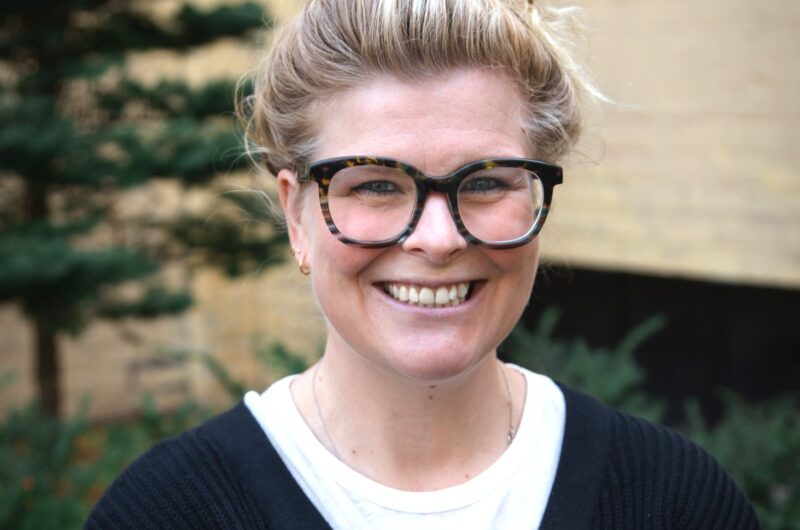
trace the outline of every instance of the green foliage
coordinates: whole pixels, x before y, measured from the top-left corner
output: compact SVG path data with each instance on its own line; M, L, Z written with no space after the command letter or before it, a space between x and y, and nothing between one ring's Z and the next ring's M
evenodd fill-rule
M229 196L212 193L208 211L160 216L157 222L146 214L121 214L125 190L167 178L185 187L208 186L222 173L246 165L233 113L236 80L218 79L196 88L176 79L147 85L131 77L125 62L131 52L161 48L181 52L225 38L251 39L253 32L270 24L261 4L246 1L202 11L187 2L168 20L155 20L145 3L129 0L10 0L0 2L3 15L0 22L0 101L0 302L18 305L37 331L39 359L58 357L58 333L78 333L95 318L154 318L186 310L192 300L188 292L168 288L159 281L159 271L167 260L218 266L231 275L260 270L286 241L269 230L250 230L232 221L223 229L206 221L224 203L234 203ZM40 395L44 408L54 415L58 410L57 374L39 373ZM54 360L39 365L58 366ZM131 282L145 284L131 289Z
M275 344L258 349L255 354L264 367L266 372L278 378L305 371L309 365L308 361L300 355L290 351L280 344ZM246 384L232 376L222 363L212 356L201 354L199 359L219 383L234 402L239 401L248 389Z
M10 385L15 379L16 375L15 370L9 369L0 374L0 392Z
M270 25L272 21L265 14L262 6L255 2L222 6L206 12L185 3L175 17L166 24L156 22L129 0L116 1L102 0L3 0L0 4L4 17L0 21L0 56L24 64L25 54L34 51L33 58L45 63L50 68L37 68L38 64L29 60L22 83L28 91L50 86L65 78L82 77L94 77L104 73L109 66L121 62L126 51L165 48L183 50L202 45L221 37L242 35L249 30Z
M74 465L72 457L78 435L86 430L86 423L80 418L62 422L42 415L37 407L32 406L12 413L0 430L0 481L3 485L3 493L0 499L0 527L20 529L44 529L62 527L78 528L82 520L84 509L80 496L86 494L91 482L80 465Z
M133 303L120 300L109 301L106 305L99 307L98 314L110 319L117 319L126 317L153 318L167 314L177 314L182 312L192 305L192 297L187 292L172 292L161 286L152 286L143 293L142 297Z
M288 238L285 231L276 230L273 223L272 204L267 196L248 190L228 190L223 195L230 208L225 212L219 209L216 215L225 216L231 222L203 223L203 233L198 230L200 223L189 218L187 223L175 223L172 238L201 256L205 262L213 265L230 276L236 276L248 270L260 270L264 267L274 265L282 260L281 254L276 253L275 249L288 245Z
M220 172L244 166L233 116L234 80L216 80L196 89L181 81L164 81L148 87L128 77L121 52L154 48L183 49L204 44L225 36L246 36L248 31L265 26L264 8L254 3L225 6L205 12L186 4L169 23L156 23L133 2L71 0L54 2L8 3L0 29L0 61L16 75L6 77L0 102L0 174L21 184L18 200L0 202L0 279L0 301L18 301L32 318L49 320L50 315L41 314L57 300L65 317L48 321L50 329L79 329L84 321L98 315L156 315L176 311L179 297L153 296L165 290L149 291L139 302L143 308L137 310L129 299L125 308L102 298L116 284L154 274L159 268L153 257L167 254L159 247L140 241L119 249L84 250L57 225L56 219L77 222L91 218L96 226L112 220L118 190L147 183L152 178L177 178L187 186L209 183ZM184 231L190 222L196 229L188 251L202 247L210 255L214 250L241 259L254 251L258 262L281 241L261 241L268 250L256 253L254 240L241 248L232 248L243 239L229 232L225 248L220 246L221 237L203 245L204 215L178 220ZM40 298L41 291L50 292L53 285L71 286L47 298ZM137 223L151 227L150 219L125 219L128 230ZM80 99L69 82L83 82ZM79 81L106 73L104 82ZM83 108L79 113L70 107L78 98ZM167 236L173 234L169 224L163 227ZM106 310L91 311L95 302ZM176 238L169 245L174 258ZM235 270L227 258L226 271ZM78 196L78 200L53 200Z
M310 366L308 361L303 357L295 353L290 351L281 344L274 344L274 345L258 350L256 354L259 360L273 373L282 376L304 372Z
M0 518L0 527L18 530L56 530L80 528L89 511L108 485L137 457L158 441L178 434L200 423L209 416L209 411L191 401L182 404L178 409L166 414L159 410L152 396L145 396L138 417L124 423L93 427L85 420L85 405L72 419L60 420L46 415L34 404L11 413L0 427ZM306 369L308 362L279 345L258 350L257 357L272 373L281 376ZM200 355L200 360L230 395L232 400L240 400L248 388L229 374L226 368L210 355ZM12 382L13 373L0 374L0 390Z
M704 447L729 471L755 505L765 528L791 530L800 530L800 411L800 400L796 394L781 396L756 404L747 403L738 396L728 391L721 391L720 396L724 406L724 413L721 420L714 425L708 425L702 417L696 402L690 402L687 411L688 421L684 429L687 435Z
M16 300L28 314L42 318L51 330L80 331L101 306L112 303L109 293L97 288L104 285L116 284L149 276L156 270L156 264L140 254L130 249L114 247L93 250L73 247L64 239L52 233L39 234L36 230L29 230L19 235L10 233L0 239L0 300ZM142 311L149 306L152 317L162 313L164 308L155 306L158 301L167 301L167 296L186 297L183 293L165 295L159 300L145 298L136 304Z
M139 421L104 427L89 427L82 411L70 420L58 420L42 413L38 406L33 405L11 413L0 428L0 528L20 530L55 530L80 528L90 509L105 489L133 459L159 440L180 433L208 416L207 411L190 402L168 415L160 413L149 397L144 403Z
M232 399L239 399L247 392L247 388L245 384L235 379L225 367L215 357L208 355L201 355L200 359L206 367Z
M635 349L664 326L663 317L654 317L635 328L613 349L589 347L582 339L566 340L555 339L552 334L559 317L559 311L555 308L549 308L543 314L535 330L531 332L519 325L500 349L505 359L553 378L596 397L605 403L656 422L661 418L664 406L647 396L643 389L646 375L642 367L637 364L633 356Z
M695 401L688 404L688 423L680 429L715 457L732 475L745 494L754 504L764 527L776 530L800 530L800 397L797 393L757 403L749 403L728 391L720 391L724 412L719 423L710 425L703 418ZM635 349L665 325L662 318L653 318L636 327L614 348L592 348L580 339L566 340L553 338L553 333L559 314L556 309L549 309L542 316L536 330L529 332L520 326L514 331L502 350L506 359L551 377L590 394L619 409L657 422L661 417L664 405L647 394L644 387L645 373L633 356Z

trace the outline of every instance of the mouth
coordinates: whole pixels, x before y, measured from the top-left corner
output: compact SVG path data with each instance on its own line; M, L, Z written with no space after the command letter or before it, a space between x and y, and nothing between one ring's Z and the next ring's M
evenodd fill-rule
M463 282L433 286L426 286L413 284L385 282L383 286L384 292L401 303L424 308L438 308L455 307L463 303L468 299L473 289L473 282Z

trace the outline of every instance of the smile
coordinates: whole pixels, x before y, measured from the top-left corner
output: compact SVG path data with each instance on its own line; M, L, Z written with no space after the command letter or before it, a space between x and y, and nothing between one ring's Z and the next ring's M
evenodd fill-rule
M428 308L455 307L465 302L470 292L471 284L466 282L442 285L437 287L431 287L411 284L393 283L383 283L383 291L398 301L411 305Z

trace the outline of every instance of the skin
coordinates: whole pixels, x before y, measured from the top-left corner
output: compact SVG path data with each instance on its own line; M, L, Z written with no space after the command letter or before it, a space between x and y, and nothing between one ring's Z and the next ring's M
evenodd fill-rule
M513 396L515 424L520 420L525 391L523 377L514 370L503 368L496 359L496 348L514 327L530 297L539 255L539 240L512 250L489 250L467 244L456 230L443 194L429 194L417 229L403 244L384 249L364 249L340 243L326 228L313 185L299 186L293 172L284 169L278 176L280 198L285 211L292 245L299 250L298 261L310 269L314 292L328 324L327 342L316 385L317 397L330 436L329 440L318 420L311 389L313 368L294 381L292 392L301 414L321 442L334 447L347 464L380 483L406 490L433 490L461 483L486 469L505 451L509 420L509 404L501 370L506 370ZM529 157L533 154L522 129L522 100L514 84L500 73L479 69L463 69L423 81L408 82L389 77L376 77L327 101L319 120L317 159L348 155L379 155L405 160L432 175L446 174L470 161L494 157ZM455 308L426 309L402 304L383 292L384 281L435 286L463 281L475 282L469 301Z

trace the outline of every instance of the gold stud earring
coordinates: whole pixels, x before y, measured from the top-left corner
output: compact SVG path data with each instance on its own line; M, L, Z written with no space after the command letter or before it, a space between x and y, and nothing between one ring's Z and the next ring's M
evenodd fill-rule
M310 269L303 265L304 258L301 254L301 249L298 247L292 247L293 253L297 256L299 269L302 274L306 276L310 274Z

